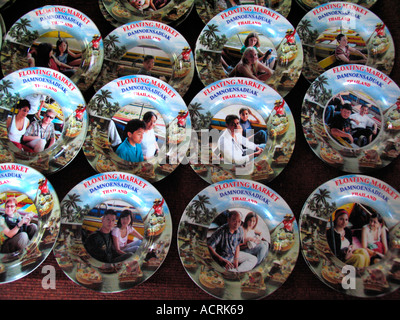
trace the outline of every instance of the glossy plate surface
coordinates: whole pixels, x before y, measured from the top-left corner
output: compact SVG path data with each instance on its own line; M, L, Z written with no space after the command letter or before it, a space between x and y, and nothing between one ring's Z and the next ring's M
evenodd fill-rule
M60 229L60 207L58 198L56 192L50 182L41 173L27 166L13 163L2 163L0 166L0 209L3 215L0 217L1 231L0 276L0 282L5 283L17 280L27 275L38 267L47 257L51 251L54 245ZM18 221L21 226L19 229L20 232L13 236L7 237L5 233L17 228L14 223ZM16 241L20 241L19 246L15 246ZM6 216L11 218L10 220L5 218ZM11 207L16 204L16 208ZM14 198L15 202L10 200ZM15 213L11 213L15 209Z
M313 152L322 160L328 164L346 172L355 173L363 173L372 171L386 166L398 157L400 137L399 133L400 106L400 91L396 83L383 73L368 66L351 64L332 68L321 75L312 83L305 96L302 108L302 122L304 135ZM343 108L344 104L349 104L351 108Z
M400 202L399 193L386 183L372 177L361 175L346 175L331 180L318 187L309 197L304 205L299 219L302 253L310 268L321 281L333 289L351 296L367 298L382 296L398 289L400 276L399 271L400 220L399 211ZM370 240L371 234L376 234L375 241Z
M105 48L105 58L102 70L94 85L95 89L98 90L109 82L118 78L125 76L137 74L146 74L160 79L166 82L179 92L182 97L189 88L193 78L195 68L193 55L190 46L182 35L170 26L154 21L141 21L139 22L133 22L117 28L104 38Z
M147 180L154 182L162 179L174 171L184 158L189 147L191 136L191 122L189 113L185 103L177 91L161 80L150 76L140 75L133 75L116 79L107 84L96 93L88 104L88 109L90 116L90 123L86 139L83 148L86 157L95 170L99 172L116 171L122 171L135 174ZM124 131L128 122L141 122L146 118L146 114L151 115L150 119L154 119L155 123L152 130L148 130L148 138L134 144L139 145L144 158L140 158L140 151L136 153L139 157L130 157L131 153L127 152L123 157L118 149L120 145L126 143ZM151 138L156 146L149 154L144 153L145 145L150 145Z
M278 13L265 7L250 5L244 5L227 9L211 19L201 32L196 43L195 56L197 71L200 79L205 86L222 79L229 77L237 77L244 76L262 81L276 90L284 97L294 86L300 76L303 63L303 51L300 39L295 29L285 17ZM260 60L254 59L254 52L244 52L249 45L250 39L258 37L257 54ZM236 66L243 64L242 68Z
M303 47L304 55L308 57L304 62L303 70L302 74L311 82L318 76L327 70L337 66L352 63L363 64L378 69L385 74L390 75L395 61L395 48L392 37L388 29L382 20L371 11L359 5L342 2L331 2L317 7L308 12L300 21L297 28Z
M193 170L207 182L212 183L235 178L264 181L271 181L279 175L289 162L295 146L296 132L295 125L292 113L286 102L277 92L267 85L261 82L247 78L226 78L208 86L198 93L188 106L196 135L192 136L189 159ZM227 121L231 116L237 116L236 122L241 123L241 127L227 128ZM236 141L232 142L232 132L234 132ZM242 132L242 124L245 129Z
M163 262L168 252L172 235L172 224L168 207L161 195L149 182L136 176L121 172L113 172L95 175L84 180L71 190L62 201L61 224L60 234L53 251L59 266L70 279L80 285L93 290L107 293L123 291L131 288L145 281L154 274ZM116 228L118 220L124 226L123 220L130 215L134 231L130 231L128 237L128 245L119 247L123 252L105 255L103 248L104 242L93 240L98 236L103 239L110 235L108 230ZM108 209L116 212L116 218L109 218ZM116 247L114 243L109 246ZM109 229L105 231L104 226Z
M334 1L320 0L296 0L299 5L305 10L308 11L320 5L331 2L335 2ZM367 8L371 8L377 1L378 0L352 0L351 2L362 6Z
M204 23L206 24L216 15L232 6L231 1L211 0L213 1L201 1L199 0L195 2L196 9L198 14ZM277 0L279 1L271 0L257 0L252 2L256 5L264 6L273 10L277 12L286 17L287 17L290 11L292 3L292 0ZM235 6L241 4L241 0L235 0Z
M12 26L5 37L1 54L2 74L7 75L12 72L28 67L47 67L61 72L68 76L78 86L81 91L85 91L93 84L101 69L104 57L103 44L100 32L92 20L83 13L75 9L64 6L45 6L27 13ZM50 50L54 50L52 57L49 61Z
M183 213L178 230L178 248L182 263L188 274L195 283L207 293L217 298L229 300L258 299L268 296L280 287L290 275L296 263L299 251L299 233L296 220L291 210L285 201L271 189L257 182L240 179L233 179L214 184L206 188L193 198ZM236 243L242 243L239 255L239 263L233 267L225 262L218 263L217 255L225 257L234 265L234 261L220 252L225 251L230 252L228 246L217 240L223 235L229 221L244 222L243 228L237 224L231 228L238 237L233 249L237 248Z
M70 79L60 72L46 68L27 68L10 74L0 80L2 91L2 109L4 116L0 122L1 137L0 142L0 162L15 162L30 166L45 174L50 174L58 171L70 163L78 153L86 137L88 122L85 100L80 90ZM25 122L21 131L14 127L16 118L22 118ZM26 136L39 143L30 144ZM45 143L35 149L34 145L39 146L41 140ZM47 118L50 109L54 112ZM30 109L26 106L26 99L29 103ZM43 122L48 123L45 130ZM24 112L25 108L29 110L28 114ZM25 141L21 143L21 135ZM38 131L41 126L44 130Z

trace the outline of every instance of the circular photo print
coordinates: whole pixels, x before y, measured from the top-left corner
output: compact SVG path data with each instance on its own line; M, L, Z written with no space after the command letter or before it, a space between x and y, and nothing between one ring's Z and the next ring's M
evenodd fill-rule
M395 58L395 49L392 37L389 31L383 22L372 12L361 6L344 2L332 2L319 6L307 13L298 24L297 31L301 40L304 52L305 59L302 74L311 82L325 71L337 66L356 63L369 66L389 75L393 67Z
M306 202L300 215L301 245L302 253L309 266L321 281L330 287L351 296L362 297L378 297L399 289L400 271L399 246L400 242L399 221L399 193L389 185L377 179L368 176L356 175L348 175L339 177L325 183L312 193Z
M201 19L206 24L215 16L226 9L241 5L249 5L247 4L255 5L264 6L269 8L281 14L282 16L287 17L290 11L292 3L292 0L255 0L251 1L241 0L211 0L209 1L196 1L195 4L197 12Z
M192 136L190 152L188 156L189 161L194 171L205 180L210 183L236 178L265 181L270 181L280 174L289 161L294 149L296 134L294 119L289 107L281 96L274 90L264 83L246 78L230 78L218 81L202 90L191 102L188 107L191 117L192 125L195 130Z
M195 56L197 71L200 79L205 86L222 79L230 77L245 77L263 82L277 91L284 97L294 86L300 76L303 63L303 51L300 39L294 28L287 19L278 13L265 7L250 5L244 5L225 10L213 18L204 28L198 38L196 44Z
M161 22L170 25L176 25L182 22L188 16L194 5L194 0L116 0L99 0L100 7L103 14L110 23L117 27L135 21L149 20Z
M9 30L4 40L1 55L1 66L4 75L28 67L46 67L62 73L72 80L81 91L86 91L94 82L100 72L103 61L103 44L100 33L95 24L84 14L72 8L63 6L44 6L26 14L17 21Z
M0 99L2 107L0 111L0 162L16 162L30 166L45 174L49 174L58 171L70 163L78 153L86 137L88 122L84 97L78 88L70 79L60 72L46 68L27 68L10 74L0 81L1 94Z
M118 28L113 31L104 39L105 57L102 70L94 85L95 89L98 90L109 82L118 78L131 75L146 75L154 77L166 82L179 92L182 97L189 88L194 75L194 59L190 46L181 34L171 27L161 23L153 21L142 21L127 24Z
M0 168L0 241L0 282L5 283L17 280L25 276L37 268L47 257L54 245L60 229L60 208L57 195L49 181L39 172L29 167L13 163L1 163Z
M159 181L176 169L186 155L191 140L191 122L188 110L181 96L165 82L150 76L136 75L119 78L107 84L96 93L88 104L90 116L90 122L87 136L83 148L86 158L97 172L121 171L132 173L152 182Z
M336 1L322 0L296 0L296 1L302 8L308 12L310 10L320 5L322 5L330 2L334 2ZM351 0L353 1L348 1L353 4L357 4L366 8L370 8L378 1L376 0Z
M208 187L195 196L186 208L180 222L178 232L178 248L182 264L193 281L203 290L216 298L230 300L259 299L267 296L275 291L284 283L291 273L296 263L299 250L299 234L296 220L291 210L282 198L269 188L259 183L248 180L233 179L214 184Z
M165 259L169 249L172 233L172 225L169 210L164 200L155 188L148 182L136 176L120 172L113 172L93 176L83 181L74 187L61 202L61 227L60 234L53 251L59 266L70 279L80 285L93 290L108 293L122 291L133 287L145 281L155 273Z
M336 67L322 74L312 83L305 96L302 108L302 122L304 134L308 143L314 152L325 162L346 172L359 173L379 169L389 164L398 156L400 139L398 127L398 117L400 106L400 92L398 86L390 78L380 71L367 66L354 64Z

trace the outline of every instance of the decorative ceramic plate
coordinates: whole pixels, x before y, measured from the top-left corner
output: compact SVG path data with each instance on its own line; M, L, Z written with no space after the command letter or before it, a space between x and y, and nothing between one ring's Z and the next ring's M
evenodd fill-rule
M207 293L217 298L237 300L262 298L274 292L284 283L291 273L296 263L299 251L299 234L296 220L291 210L285 201L271 189L259 183L248 180L236 179L221 182L211 185L196 195L186 208L180 222L178 232L178 248L182 263L188 274L195 283ZM238 235L232 242L232 246L223 245L221 240L226 232L233 232ZM241 252L233 257L231 252L236 251L238 244Z
M300 39L294 28L287 19L280 14L265 7L250 5L244 5L225 10L209 21L199 36L196 43L195 57L198 74L201 81L206 86L216 81L229 77L247 77L262 81L276 90L284 97L294 86L300 76L303 63L303 51Z
M41 173L27 166L13 163L1 163L0 168L0 209L1 213L0 222L1 234L0 241L1 245L0 262L0 282L5 283L17 280L27 275L38 267L48 256L54 245L60 229L60 207L57 195L52 185Z
M194 5L194 0L185 0L181 1L175 0L158 0L154 1L142 0L99 0L99 4L102 12L106 19L112 24L117 27L134 21L152 20L171 25L176 25L182 22L188 16Z
M5 37L1 55L2 70L4 75L28 67L47 67L61 72L70 78L78 86L81 91L85 91L93 84L101 69L103 61L103 43L100 32L89 17L75 9L64 6L45 6L27 13L12 26Z
M386 183L372 177L361 175L346 175L331 180L323 184L314 191L307 200L300 215L301 245L303 255L309 266L321 281L330 287L346 294L359 297L377 297L398 290L400 281L400 259L399 255L400 237L399 193Z
M296 0L299 5L305 10L308 12L310 10L320 5L325 4L330 2L334 2L335 1L323 0ZM351 3L360 5L366 8L370 8L378 1L376 0L352 0L346 2L351 2Z
M94 85L95 89L98 90L109 82L121 77L134 74L144 74L156 77L166 82L178 91L181 96L186 93L192 81L195 69L193 55L190 46L182 35L170 26L154 21L142 21L140 22L133 22L120 27L111 32L104 40L105 52L105 58L102 70Z
M0 0L0 9L4 9L10 6L15 3L15 0Z
M73 160L80 150L85 139L88 125L88 120L85 101L79 89L70 79L60 72L46 68L38 68L34 67L16 71L6 76L0 81L1 95L0 99L2 108L1 109L3 116L0 122L0 162L14 162L24 164L36 169L44 174L51 174L66 166Z
M311 82L318 76L325 71L337 66L351 63L362 64L375 68L388 75L389 75L393 67L395 58L395 49L392 37L388 29L378 16L364 7L358 5L341 2L330 2L330 3L319 6L309 12L302 18L297 27L304 51L304 55L308 57L304 62L303 71L303 75Z
M288 163L294 150L296 135L295 124L291 110L284 100L277 92L267 85L261 82L247 78L229 78L215 82L203 89L192 101L188 106L193 126L197 134L192 135L190 153L188 157L193 170L207 182L212 183L235 178L266 181L270 181L280 174ZM234 124L239 122L240 126L235 128ZM237 142L232 142L233 136Z
M305 96L302 108L302 122L304 135L309 145L318 157L325 162L346 172L357 173L367 172L381 168L392 162L399 155L400 131L400 90L396 83L383 73L368 66L351 64L332 68L321 75L312 83Z
M221 12L225 10L234 6L250 4L258 5L267 7L279 13L283 16L287 17L290 11L292 3L292 0L277 0L279 1L271 0L257 0L253 1L237 0L214 0L208 1L196 0L195 3L196 9L198 14L204 23L207 24L213 17L217 15Z
M106 293L122 291L133 287L145 281L153 275L163 262L168 252L172 235L172 226L169 209L161 195L149 182L136 176L121 172L111 172L92 176L82 181L71 190L62 201L61 224L60 234L53 251L59 266L71 280L87 288ZM128 237L117 243L110 243L112 236L119 237L121 230L127 228ZM131 222L131 226L126 227Z
M191 140L191 123L190 116L185 103L180 95L168 84L154 77L141 75L133 75L116 79L107 84L96 93L88 104L90 123L83 149L86 157L95 170L99 172L116 171L122 171L135 174L147 180L154 182L162 179L176 169L186 155ZM131 133L136 131L143 132L143 140L131 140ZM143 123L147 124L144 132Z

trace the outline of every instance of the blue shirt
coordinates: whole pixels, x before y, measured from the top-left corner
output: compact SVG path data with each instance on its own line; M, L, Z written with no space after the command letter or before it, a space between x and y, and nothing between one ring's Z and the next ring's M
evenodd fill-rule
M132 162L140 162L144 161L141 145L139 144L135 144L134 146L130 144L127 138L126 138L123 143L122 142L118 148L117 147L116 153L119 157L127 161Z
M232 233L230 232L228 224L224 224L214 232L208 240L208 245L212 247L221 257L229 261L233 261L236 250L237 247L243 242L244 234L242 227L239 227L236 231Z

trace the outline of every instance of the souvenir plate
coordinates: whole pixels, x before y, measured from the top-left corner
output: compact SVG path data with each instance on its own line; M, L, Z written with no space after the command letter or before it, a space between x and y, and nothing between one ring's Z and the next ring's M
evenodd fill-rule
M280 174L289 161L293 152L296 138L296 131L293 116L289 107L281 96L269 86L261 82L247 78L226 78L208 86L198 93L189 105L189 111L191 115L192 125L196 133L192 135L190 153L188 158L194 171L205 180L210 183L236 178L253 180L270 181ZM232 126L233 122L237 122L241 125L237 127ZM232 136L235 136L237 143L232 143Z
M334 289L352 296L363 297L377 297L394 291L399 288L400 278L400 261L399 256L400 236L399 193L386 183L372 177L361 175L346 175L331 180L323 184L310 195L302 210L299 221L302 253L309 266L322 282Z
M296 0L299 5L305 10L308 12L310 10L320 5L324 4L328 2L332 2L334 1L324 0ZM371 8L377 1L378 0L352 0L346 2L351 2L362 6L367 8Z
M109 82L121 77L134 74L144 74L156 77L166 82L178 91L181 96L186 93L192 81L195 69L193 55L190 46L182 35L170 26L154 21L142 21L140 22L133 22L120 27L111 32L104 40L105 52L105 58L102 70L94 85L95 89L98 90Z
M175 0L158 0L154 1L144 0L99 0L99 4L102 11L108 21L117 27L134 21L150 20L157 21L167 24L172 24L176 25L183 21L188 16L194 5L194 0L185 0L181 1Z
M70 163L78 153L85 139L88 125L88 120L85 101L79 89L70 79L60 72L46 68L38 68L34 67L13 72L5 77L0 81L1 95L1 111L3 116L0 122L0 162L15 162L27 165L36 169L44 174L50 174L56 172ZM18 123L22 124L22 130L18 130Z
M367 66L351 64L332 68L321 75L312 83L305 96L302 109L302 122L304 135L309 145L317 156L325 162L346 172L357 173L367 172L384 167L394 160L399 155L400 131L400 90L396 83L380 71Z
M198 75L205 86L217 81L229 77L235 77L244 76L262 81L276 90L284 97L294 86L300 76L303 63L303 51L300 39L294 28L287 19L278 13L265 7L250 5L243 5L225 10L211 20L202 31L196 42L195 58ZM257 48L259 59L256 59L253 46ZM241 50L246 50L242 55Z
M4 9L12 5L15 1L16 0L0 0L0 9Z
M385 74L389 75L393 67L395 58L395 50L392 37L388 29L378 16L364 7L354 4L342 2L330 2L330 3L319 6L309 12L302 18L297 27L304 51L304 55L308 57L304 62L303 71L303 75L311 82L318 76L325 71L337 66L352 63L363 64L378 69Z
M75 9L64 6L45 6L27 13L12 26L5 37L1 55L2 70L4 75L28 67L48 67L61 72L70 78L78 86L81 91L85 91L93 84L101 69L103 61L103 43L100 32L89 17ZM51 49L53 54L49 60Z
M191 133L191 123L190 116L185 103L180 95L168 84L154 77L141 75L133 75L116 79L107 84L96 93L88 104L90 123L83 149L86 157L95 170L99 172L116 171L122 171L132 173L152 182L160 180L175 170L185 156L190 143ZM143 121L147 124L142 141L125 139L131 135L123 132L128 127L127 131L143 133Z
M188 274L197 285L209 294L217 298L234 300L263 298L276 290L284 283L291 273L296 263L299 251L299 234L296 220L291 210L285 201L271 189L257 182L240 179L233 179L213 184L202 191L189 203L182 216L178 231L178 248L182 263ZM236 256L239 263L235 263L228 246L224 246L219 240L227 230L227 223L230 229L237 234L238 238L232 241L232 247L240 245L240 253Z
M17 280L25 276L37 268L47 257L54 245L60 229L60 208L57 195L52 185L41 173L27 166L13 163L1 163L0 168L0 207L1 213L0 222L1 226L0 273L0 282L5 283Z
M61 224L60 234L53 251L59 266L71 280L87 288L106 293L122 291L128 289L145 281L154 274L163 262L168 252L172 234L172 225L168 207L161 195L149 182L136 176L121 172L114 172L95 175L84 180L74 187L62 201ZM128 238L106 246L104 242L120 235L121 229L125 229L130 220L132 223L128 230Z
M217 15L221 12L231 7L239 5L252 4L256 5L265 6L279 13L283 16L287 17L290 11L292 3L292 0L280 0L276 1L272 0L255 0L251 1L239 0L216 0L206 1L196 0L195 3L196 9L198 14L204 23L207 24L213 17Z

